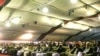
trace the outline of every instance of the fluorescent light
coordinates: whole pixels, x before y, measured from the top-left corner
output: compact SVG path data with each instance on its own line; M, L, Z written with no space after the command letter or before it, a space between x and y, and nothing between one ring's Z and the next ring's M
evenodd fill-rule
M48 13L48 9L49 8L45 7L41 10L45 13Z

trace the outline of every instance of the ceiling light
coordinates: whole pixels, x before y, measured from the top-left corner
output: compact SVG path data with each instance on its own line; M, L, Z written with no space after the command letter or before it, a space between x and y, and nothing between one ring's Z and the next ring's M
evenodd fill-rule
M48 13L48 9L49 8L45 7L41 10L45 13Z
M77 3L78 0L70 0L71 3Z
M6 22L5 25L6 27L10 27L10 25L11 27L10 22Z
M19 24L20 20L21 17L16 17L12 19L11 22L15 24Z

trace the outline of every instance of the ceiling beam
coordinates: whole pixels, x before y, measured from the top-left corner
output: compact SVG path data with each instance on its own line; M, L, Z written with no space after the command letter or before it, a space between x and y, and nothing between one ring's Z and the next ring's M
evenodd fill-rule
M26 13L24 13L19 16L23 17L23 15L27 13L27 14L30 13L42 16L46 16L52 18L59 19L63 21L63 19L57 18L53 16L50 16L37 13L28 11L22 10L15 8L5 7L8 8L12 9L12 11L11 11L9 16L5 21L9 20L9 19L14 12L15 11L17 10L25 12ZM78 17L76 18L72 20L71 20L67 20L71 22L72 21L72 22L75 21L84 19L84 17ZM90 26L88 25L87 25L75 22L75 23L87 26ZM25 23L28 24L30 23ZM66 20L65 19L65 21L66 21ZM91 27L92 27L92 26L91 25Z
M80 2L84 4L84 5L77 7L70 9L71 10L76 10L84 7L85 8L87 6L89 6L93 8L98 11L100 11L100 10L97 9L91 6L92 5L99 4L100 2L100 1L97 1L89 4L85 3L82 2L84 1L79 0Z
M91 36L93 36L100 33L100 32L98 32L94 33L90 34L92 35L86 36L79 40L81 41L85 40L87 38L92 39L90 38L94 38Z
M89 39L93 40L95 37L95 41L96 40L100 40L100 35L100 34L98 35ZM99 31L99 33L100 33L100 32ZM99 39L98 39L98 38L99 38Z
M53 27L47 32L42 34L38 37L37 41L40 41L46 37L44 36L46 36L51 33L55 31L57 29L63 26L61 25L63 24L60 24L55 27Z
M78 0L82 3L85 4L86 7L88 7L88 6L92 8L98 12L99 10L100 12L100 10L97 9L90 5L93 5L99 3L100 3L100 1L97 1L90 4L88 4L85 2L81 0Z
M88 37L90 37L96 34L100 33L100 32L95 32L97 33L92 33L91 35L85 36L80 39L80 41L82 41ZM94 28L100 28L100 26L96 27L90 27L91 29Z
M89 37L95 35L95 33L90 34L92 35L82 37L80 40L81 41L85 40L87 38L91 38Z
M81 31L73 35L71 35L64 40L64 41L68 41L69 40L73 37L79 35L84 32L88 31L90 28L87 29L83 31Z

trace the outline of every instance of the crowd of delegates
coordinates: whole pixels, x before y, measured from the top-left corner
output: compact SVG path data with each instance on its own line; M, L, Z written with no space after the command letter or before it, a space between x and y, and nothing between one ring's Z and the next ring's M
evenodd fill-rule
M50 41L44 41L42 42L38 41L40 42L26 43L0 43L0 53L3 54L8 54L12 56L42 56L42 55L45 56L100 56L100 41L78 41L68 42L64 42ZM41 55L39 55L40 53Z

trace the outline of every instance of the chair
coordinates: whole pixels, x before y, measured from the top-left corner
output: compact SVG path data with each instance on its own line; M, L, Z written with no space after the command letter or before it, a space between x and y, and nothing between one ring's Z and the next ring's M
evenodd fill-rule
M25 53L19 50L18 52L17 50L17 56L23 56L23 53Z
M60 56L60 54L58 53L52 53L52 56Z

